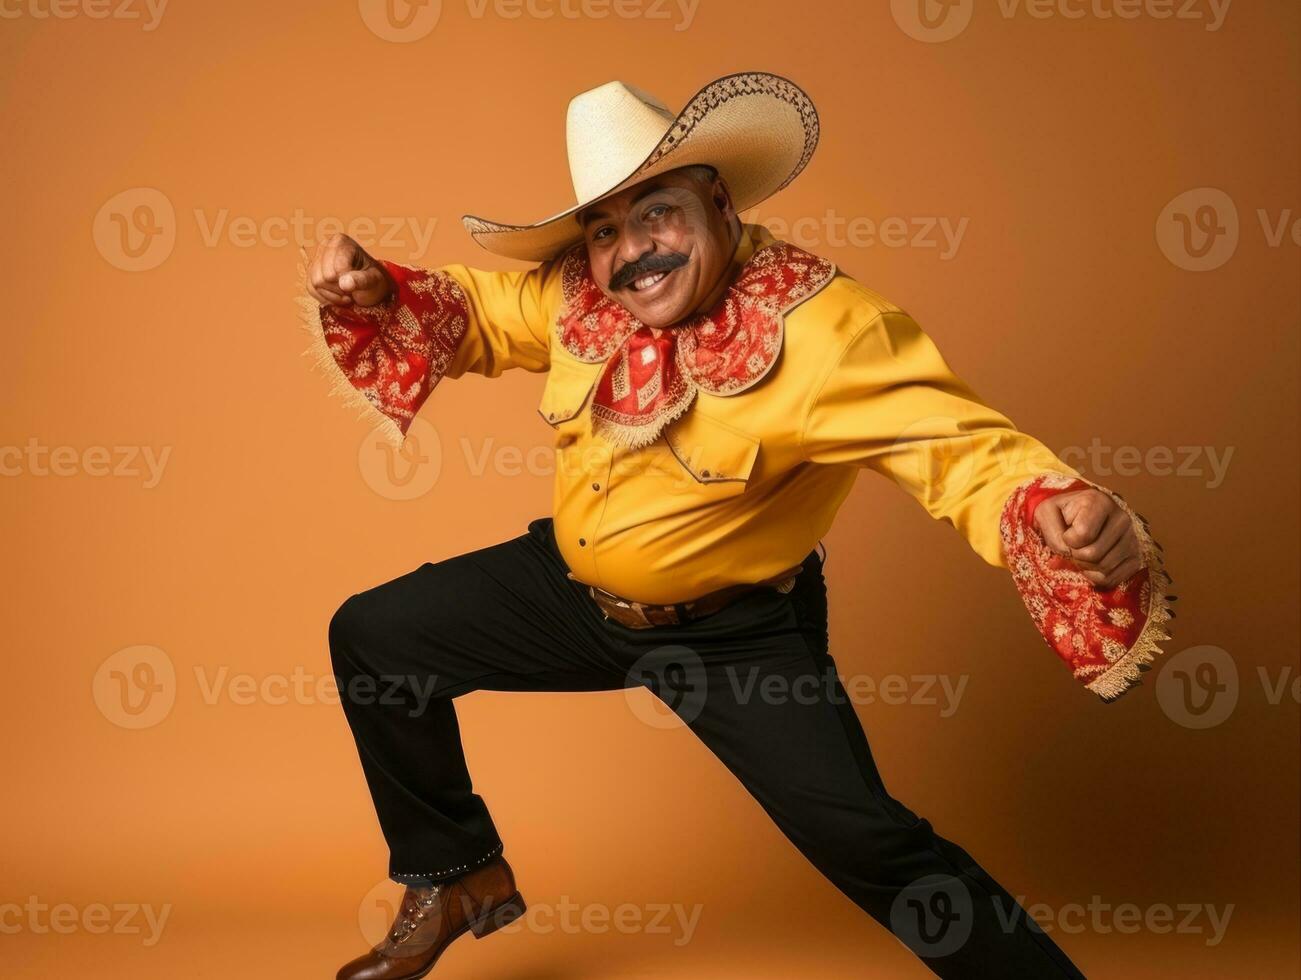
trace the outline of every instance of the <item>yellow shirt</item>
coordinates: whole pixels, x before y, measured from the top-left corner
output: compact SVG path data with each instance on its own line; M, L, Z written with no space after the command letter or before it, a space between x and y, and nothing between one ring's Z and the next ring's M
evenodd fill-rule
M634 451L610 443L592 431L589 396L604 365L580 362L560 344L555 324L562 300L558 260L523 273L488 273L457 265L442 268L461 286L470 304L469 327L445 375L452 378L470 372L493 377L510 368L550 372L538 411L555 431L554 527L560 550L577 579L629 599L650 603L684 602L728 585L764 580L800 563L826 533L861 468L871 468L895 480L934 517L954 525L986 562L1003 565L998 519L1014 488L1044 472L1078 475L1038 441L1016 430L1007 418L985 405L951 372L931 340L905 312L842 273L786 315L783 352L763 382L727 398L700 391L691 407L650 446ZM773 241L766 229L747 225L734 259L734 274L757 249Z

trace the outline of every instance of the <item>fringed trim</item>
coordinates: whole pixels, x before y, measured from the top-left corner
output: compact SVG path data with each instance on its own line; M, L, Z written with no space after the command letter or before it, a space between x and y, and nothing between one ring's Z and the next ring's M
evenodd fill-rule
M1115 700L1140 681L1140 677L1162 650L1160 644L1170 639L1167 625L1172 618L1170 584L1160 546L1153 540L1146 519L1135 513L1118 493L1071 475L1047 472L1034 477L1017 487L1009 497L1000 523L1005 555L1013 580L1037 629L1082 685L1105 701ZM1033 512L1050 497L1086 489L1099 490L1113 499L1130 520L1138 540L1144 568L1114 590L1099 593L1073 563L1049 549L1033 521Z
M656 416L653 422L631 423L623 420L628 417L595 403L592 408L593 431L610 443L634 451L644 448L655 442L669 425L683 415L695 401L696 386L688 385L685 397Z
M372 426L376 433L396 448L401 448L405 437L399 425L375 406L365 394L353 386L339 365L326 339L320 313L320 305L307 291L307 270L304 262L298 265L298 292L295 298L301 324L309 337L309 347L302 353L311 359L313 368L323 374L330 382L329 396L340 398L345 407L356 410L358 418Z
M1156 657L1164 652L1160 645L1170 640L1169 623L1175 617L1170 603L1177 597L1167 594L1172 582L1165 568L1163 550L1153 538L1147 520L1132 510L1120 495L1103 487L1095 487L1109 494L1131 518L1149 574L1149 600L1146 623L1130 650L1102 674L1087 683L1086 687L1106 702L1114 701L1140 682L1142 673L1147 671Z

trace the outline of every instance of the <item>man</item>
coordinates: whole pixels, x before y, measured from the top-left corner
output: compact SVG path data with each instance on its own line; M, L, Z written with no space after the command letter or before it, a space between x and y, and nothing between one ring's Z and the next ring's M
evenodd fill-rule
M817 545L862 466L890 475L934 516L952 524L990 564L1007 564L1036 624L1082 682L1107 699L1131 685L1165 636L1164 577L1146 529L1117 498L1094 487L980 401L952 374L929 339L904 312L822 260L738 219L804 169L818 140L818 120L808 96L786 79L752 72L711 82L676 115L645 93L616 81L575 98L568 109L568 151L578 204L547 220L522 227L466 218L473 237L496 254L542 262L528 272L488 273L457 266L426 272L376 260L343 235L324 243L308 269L308 316L324 366L397 443L440 378L521 368L549 373L539 411L556 433L555 518L534 521L523 537L420 569L345 601L329 626L333 666L391 858L390 877L409 887L387 939L338 973L347 980L424 977L450 942L467 931L482 937L525 911L488 810L471 788L452 699L473 690L615 690L643 684L662 697L740 780L811 863L943 976L1080 976L1075 967L973 859L886 792L827 649L826 599ZM399 682L401 700L354 696L383 679ZM771 690L813 692L813 697L770 697Z

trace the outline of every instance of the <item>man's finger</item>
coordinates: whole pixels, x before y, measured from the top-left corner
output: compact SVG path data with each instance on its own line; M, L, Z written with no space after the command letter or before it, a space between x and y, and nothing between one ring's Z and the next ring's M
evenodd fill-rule
M338 289L333 281L326 276L324 263L327 255L331 250L327 243L317 247L308 260L305 248L302 253L307 264L307 293L320 304L329 305L351 305L351 299Z
M307 268L307 281L310 287L317 288L324 280L322 264L323 248L318 246L314 251Z
M1117 507L1111 513L1095 541L1083 547L1075 548L1071 555L1075 560L1088 563L1105 565L1103 559L1125 535L1131 526L1131 520L1125 512Z
M1104 505L1100 496L1092 494L1083 499L1071 517L1070 525L1063 534L1063 540L1072 549L1084 547L1093 543L1104 525L1109 511Z
M344 274L355 269L355 253L357 246L349 239L344 238L331 248L327 257L326 271L332 281L336 281Z
M1065 555L1071 552L1063 537L1066 526L1059 508L1055 501L1051 498L1041 502L1035 512L1035 521L1049 547L1059 554Z
M335 284L327 282L318 272L308 278L308 292L319 304L346 305L351 301L345 294L338 290Z
M335 258L338 248L333 239L331 239L317 246L312 265L312 274L319 280L334 283L337 279L337 275L334 271Z
M379 267L373 266L357 271L349 271L340 276L338 282L339 289L348 293L362 292L374 289L383 285L385 281L385 274Z
M1139 572L1143 566L1143 562L1141 556L1132 556L1110 573L1104 575L1100 584L1101 589L1107 590L1115 588Z
M1081 558L1079 550L1074 551L1071 556L1072 562L1082 571L1096 571L1107 575L1124 561L1138 554L1138 546L1136 537L1132 534L1126 534L1100 559L1093 561L1088 561Z
M1136 535L1129 533L1120 539L1099 563L1103 570L1109 573L1113 571L1127 560L1140 555L1140 549Z
M318 273L308 279L308 292L320 302L336 304L344 302L348 299L345 293L338 288L336 284L327 280Z
M322 287L318 288L309 289L309 291L318 302L327 305L335 305L344 306L352 304L352 299L348 296L329 288Z

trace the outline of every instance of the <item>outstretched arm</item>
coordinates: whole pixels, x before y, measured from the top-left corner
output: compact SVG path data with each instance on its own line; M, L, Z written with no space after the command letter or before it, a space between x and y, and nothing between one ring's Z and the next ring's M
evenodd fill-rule
M319 248L305 273L303 312L320 364L336 381L336 389L374 414L376 423L399 444L419 409L442 378L472 373L493 377L512 367L541 372L549 365L548 329L559 294L558 274L553 262L524 272L484 272L456 264L433 270L415 269L375 259L350 238L336 234Z
M999 525L1004 506L1017 487L1043 474L1079 475L1039 441L1017 429L1008 418L983 403L951 370L928 335L904 312L883 312L862 326L828 366L808 408L803 434L805 456L814 462L865 466L890 478L936 518L954 526L982 558L994 565L1005 565Z
M1008 567L1038 629L1079 680L1104 697L1115 697L1129 687L1155 652L1169 616L1162 591L1168 582L1146 528L1115 494L1089 484L1037 440L1017 430L1007 418L987 406L953 374L928 336L903 312L883 312L864 325L828 367L810 401L803 432L805 454L812 462L862 465L891 477L934 517L954 525L986 562Z

